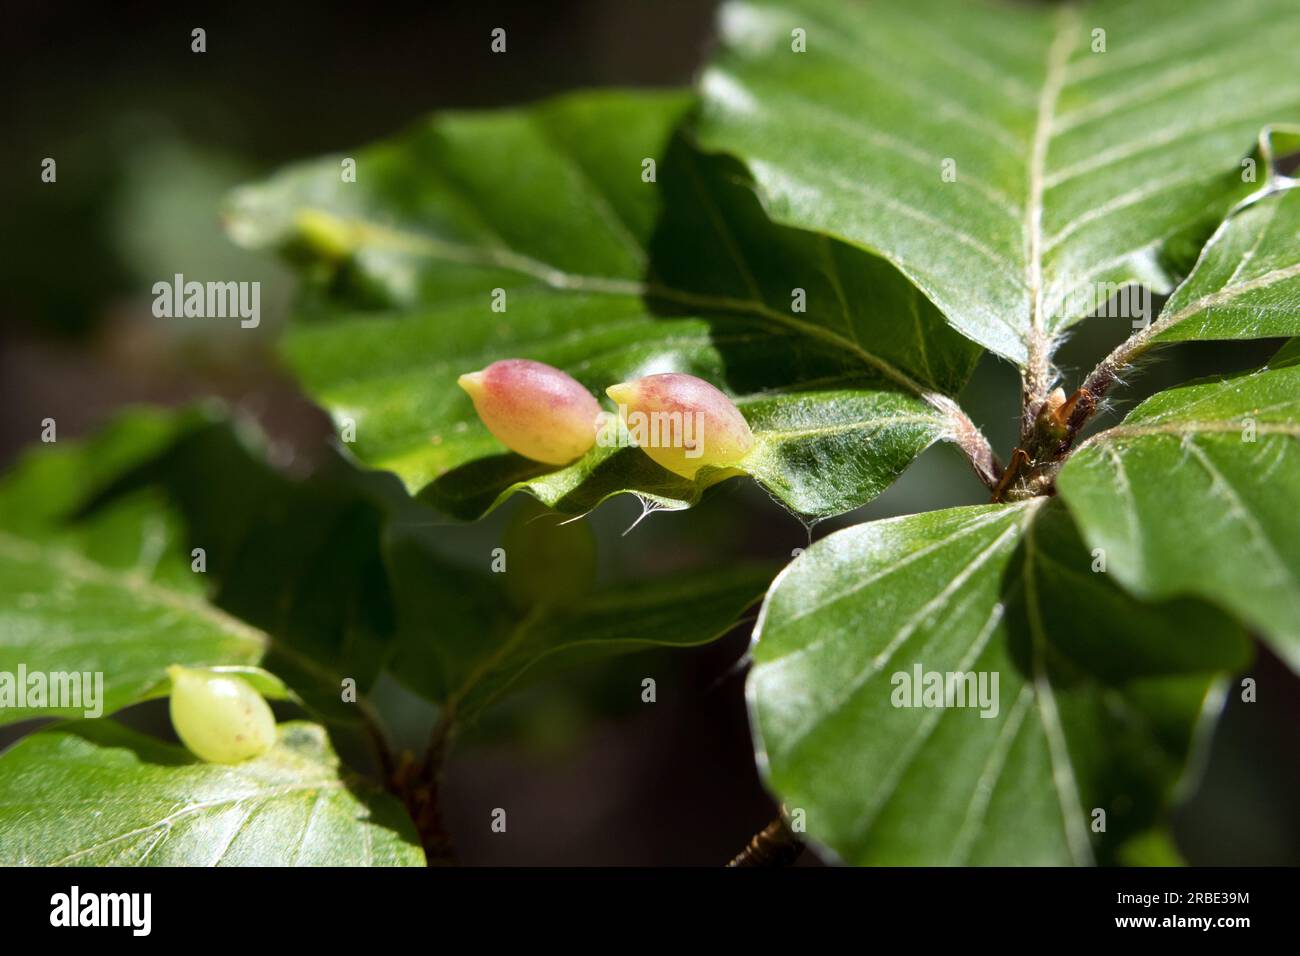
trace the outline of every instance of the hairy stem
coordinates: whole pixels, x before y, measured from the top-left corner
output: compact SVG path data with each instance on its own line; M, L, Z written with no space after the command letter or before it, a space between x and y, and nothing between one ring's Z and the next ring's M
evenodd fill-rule
M1129 338L1110 353L1087 377L1083 385L1095 398L1101 398L1125 368L1129 367L1144 353L1155 344L1158 336L1188 319L1207 312L1248 292L1300 275L1300 263L1272 271L1245 282L1239 283L1203 296L1160 318Z
M1081 387L1098 400L1102 398L1124 370L1129 367L1148 349L1152 346L1154 337L1174 323L1163 319L1149 325L1144 329L1130 337L1118 346L1091 371ZM1168 318L1177 321L1178 313Z
M783 816L779 816L752 838L746 847L726 865L730 867L784 867L792 865L804 850L804 843L788 828Z
M1027 344L1027 361L1023 376L1022 444L1029 440L1040 410L1052 384L1051 341L1044 319L1042 260L1043 254L1043 198L1048 148L1059 98L1065 83L1066 68L1079 25L1078 13L1073 7L1060 7L1057 12L1055 37L1049 49L1044 67L1044 80L1039 97L1027 174L1024 232L1028 270L1026 283L1030 301L1030 334Z
M996 488L1002 473L1002 466L986 437L954 400L930 392L926 397L930 404L947 416L953 427L953 439L970 463L978 478L991 490Z

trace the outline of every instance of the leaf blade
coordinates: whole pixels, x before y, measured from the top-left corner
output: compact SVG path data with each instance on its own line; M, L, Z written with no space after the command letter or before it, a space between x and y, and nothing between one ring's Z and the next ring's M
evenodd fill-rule
M156 741L106 720L63 724L34 733L0 756L0 859L6 865L405 865L423 865L423 855L400 806L391 798L344 775L321 727L304 723L282 724L276 746L263 757L230 767L199 762L177 746Z
M524 607L510 600L507 575L540 570L508 566L505 574L483 573L444 562L436 553L436 545L421 528L395 529L387 554L393 576L400 629L390 669L406 686L447 708L458 720L469 721L520 684L573 664L658 647L692 647L710 643L732 630L746 609L760 599L774 571L768 565L742 564L701 575L698 571L610 583L575 602Z
M286 339L282 351L313 397L357 433L350 447L366 465L395 471L413 492L460 517L476 517L514 491L528 491L551 506L579 514L614 493L638 492L667 507L688 507L704 491L628 454L613 457L598 449L565 470L546 472L500 450L454 385L456 375L503 357L527 357L563 368L599 396L609 384L650 372L676 370L705 377L755 413L760 442L773 405L808 420L835 408L845 390L890 411L852 436L883 466L824 473L826 458L811 445L795 454L770 456L755 476L793 511L816 515L834 513L873 497L928 444L957 435L956 407L943 397L965 383L977 355L889 265L821 237L771 226L735 164L700 156L673 133L689 102L680 94L604 94L558 100L525 111L443 116L359 155L370 177L342 188L330 160L289 171L267 185L243 190L232 200L231 231L241 242L306 249L331 278L318 293L318 321L300 323ZM641 157L659 162L654 183L640 180ZM767 442L803 446L803 436L771 434ZM513 156L511 174L492 180L502 155ZM494 288L505 297L504 313L489 308ZM398 188L423 178L432 182L404 194ZM812 460L824 467L822 475L798 463Z
M1137 407L1119 425L1092 438L1069 459L1057 479L1059 490L1092 546L1106 550L1116 575L1134 592L1151 598L1194 593L1216 603L1261 629L1274 648L1293 668L1300 665L1300 585L1293 569L1300 567L1294 501L1300 490L1300 367L1286 363L1285 352L1276 368L1193 383L1157 394ZM1226 563L1218 557L1226 551L1242 558ZM1115 508L1115 490L1121 496L1121 507Z
M1206 247L1193 272L1167 301L1150 342L1163 342L1214 339L1260 338L1300 334L1300 191L1292 186L1261 198L1227 220Z
M1091 560L1061 507L1038 499L1017 505L953 509L847 528L818 542L783 573L764 602L748 693L764 777L789 809L804 809L809 834L845 862L863 864L1061 864L1108 860L1124 833L1142 831L1166 802L1183 768L1215 671L1241 665L1248 646L1232 621L1195 603L1141 606L1088 568ZM984 710L910 706L924 682L912 677L917 668L924 672L1000 674L995 696L978 700ZM1102 636L1084 609L1100 601L1125 611ZM1108 834L1091 833L1091 811L1098 806L1108 812ZM1180 629L1194 622L1204 637L1194 649L1180 639Z
M0 671L72 674L87 680L102 672L102 696L94 705L105 714L149 695L169 663L251 665L260 663L270 643L267 635L206 602L201 576L190 572L189 562L175 553L182 539L181 526L155 495L144 493L88 521L68 523L96 481L105 481L115 468L130 468L156 454L193 424L164 415L142 414L118 422L102 436L79 447L32 453L6 480L0 491L0 571L6 582L0 607ZM16 706L16 695L0 708L0 723L42 716L83 716L87 707ZM167 628L166 650L139 638L140 632L156 631L160 624ZM89 688L81 688L82 704Z
M722 15L723 51L703 77L704 112L698 131L704 147L739 156L754 173L773 217L788 224L825 232L881 254L914 281L964 335L1024 366L1049 339L1105 302L1096 290L1136 282L1169 292L1180 270L1184 244L1198 244L1225 210L1249 191L1234 171L1263 126L1300 120L1300 96L1276 85L1300 30L1300 20L1286 4L1252 3L1243 13L1209 3L1160 3L1137 12L1113 2L1061 7L1051 11L1002 4L884 3L855 8L818 0L758 0L727 4ZM793 53L790 32L805 29L808 52ZM941 179L943 161L956 162L955 181ZM1109 48L1093 53L1099 29Z

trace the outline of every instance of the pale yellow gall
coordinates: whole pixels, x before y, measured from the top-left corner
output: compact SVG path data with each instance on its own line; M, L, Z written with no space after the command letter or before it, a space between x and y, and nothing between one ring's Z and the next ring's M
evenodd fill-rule
M276 725L271 709L259 693L246 681L236 676L173 665L167 671L171 680L170 715L175 732L187 748L202 760L212 763L233 764L261 755L275 743Z
M617 404L628 434L657 464L681 476L694 478L699 469L706 466L725 467L739 464L752 449L755 440L748 423L733 402L713 385L695 376L679 373L661 373L608 387L607 393Z

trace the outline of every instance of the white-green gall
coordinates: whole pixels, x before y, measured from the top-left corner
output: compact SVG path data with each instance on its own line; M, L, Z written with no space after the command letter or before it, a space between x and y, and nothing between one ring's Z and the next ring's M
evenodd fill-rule
M261 755L274 744L276 736L276 723L269 705L249 683L237 676L173 665L167 671L171 680L170 715L174 729L185 746L199 758L210 763L233 764Z

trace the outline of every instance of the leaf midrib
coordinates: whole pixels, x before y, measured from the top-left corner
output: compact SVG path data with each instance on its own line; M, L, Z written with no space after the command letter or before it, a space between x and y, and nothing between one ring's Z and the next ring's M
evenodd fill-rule
M379 244L402 252L471 265L500 268L531 276L552 289L611 294L663 300L716 313L725 318L728 313L739 313L780 325L848 352L866 366L878 372L903 389L933 404L945 398L938 390L927 388L893 364L833 330L783 314L760 300L691 292L657 283L586 275L568 272L512 250L462 245L352 217L346 220L348 227L360 230ZM308 207L312 212L338 219L327 211ZM942 413L949 410L936 405Z
M41 564L81 580L121 589L140 598L210 623L233 639L244 641L248 646L264 655L273 650L325 684L336 686L340 677L322 667L316 660L279 641L270 634L252 626L214 605L194 596L170 589L134 573L120 571L90 560L66 547L29 539L0 528L0 554L12 560L33 564Z
M319 780L281 786L266 790L187 805L154 822L120 834L88 847L84 847L47 865L59 866L117 843L161 829L167 834L175 822L198 813L224 806L239 806L246 803L253 804L253 810L303 792L343 789L347 782L337 778L323 778ZM222 853L229 849L229 844Z
M266 651L271 643L270 636L216 607L187 594L166 588L137 574L119 571L89 560L66 547L35 541L0 529L0 552L6 558L30 564L43 564L81 580L122 589L144 600L168 607L207 621L233 637L246 641L255 649Z
M1024 563L1022 571L1027 618L1030 624L1032 681L1039 720L1047 741L1053 781L1057 794L1067 846L1075 864L1093 864L1093 854L1085 825L1080 790L1056 702L1054 689L1045 664L1049 641L1043 620L1034 566L1038 558L1033 516L1024 529Z
M1042 223L1047 157L1060 95L1065 85L1068 62L1075 43L1079 21L1077 9L1068 5L1058 8L1053 39L1050 45L1037 107L1029 164L1025 216L1027 272L1026 284L1029 294L1030 315L1027 364L1034 396L1047 385L1047 367L1051 350L1043 318L1043 284L1042 265L1044 237Z

